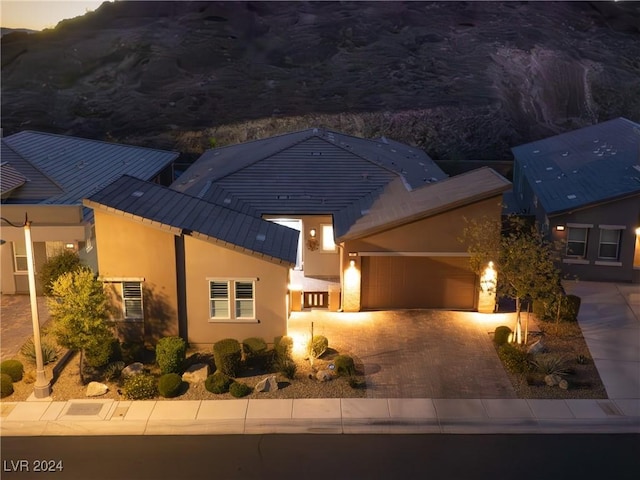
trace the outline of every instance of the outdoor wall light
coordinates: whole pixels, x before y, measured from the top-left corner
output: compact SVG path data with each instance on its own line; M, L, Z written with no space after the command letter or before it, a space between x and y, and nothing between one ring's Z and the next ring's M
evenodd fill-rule
M313 229L310 229L309 234L311 238L315 238L317 233L317 232L315 228L311 228Z
M565 230L565 226L563 225L556 225L556 228L555 226L556 231L563 231Z
M350 257L357 257L358 255L358 253L356 252L349 252L348 255Z
M307 241L307 247L310 251L314 251L318 249L319 247L319 242L317 236L316 238L317 232L315 228L311 228L309 231L309 237Z
M355 260L350 260L350 267L353 268L355 267Z
M636 228L635 232L636 236L640 236L640 227Z
M66 243L65 246L65 248L69 249L73 249L75 248L75 244L73 243Z

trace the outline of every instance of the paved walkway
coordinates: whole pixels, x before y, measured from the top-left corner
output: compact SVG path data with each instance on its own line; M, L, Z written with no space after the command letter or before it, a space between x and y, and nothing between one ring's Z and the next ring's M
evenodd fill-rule
M30 297L27 295L0 295L0 360L5 360L14 357L19 351L21 347L33 334L32 319L30 305ZM41 326L45 325L49 319L49 316L45 297L38 297L39 322Z

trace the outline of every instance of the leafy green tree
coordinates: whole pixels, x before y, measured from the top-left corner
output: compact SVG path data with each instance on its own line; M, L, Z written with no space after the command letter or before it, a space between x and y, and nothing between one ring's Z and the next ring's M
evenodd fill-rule
M80 258L76 252L70 250L64 249L54 256L50 258L41 266L39 275L43 286L44 295L50 296L52 292L52 285L62 274L79 270L82 266Z
M531 299L548 298L558 294L560 287L560 274L555 264L558 248L544 239L542 235L534 225L528 225L520 218L513 216L507 219L504 225L498 220L489 219L473 220L467 222L462 240L467 244L470 257L470 266L480 276L489 261L493 261L498 277L497 291L501 295L514 299L516 303L516 325L514 331L514 341L522 344L521 304L523 299Z
M113 331L107 319L108 300L101 284L90 269L83 268L76 271L63 274L52 284L51 295L48 299L48 303L51 316L54 321L52 332L60 345L70 349L80 351L80 377L84 384L83 372L85 355L95 358L101 356L105 345L111 345L114 338Z

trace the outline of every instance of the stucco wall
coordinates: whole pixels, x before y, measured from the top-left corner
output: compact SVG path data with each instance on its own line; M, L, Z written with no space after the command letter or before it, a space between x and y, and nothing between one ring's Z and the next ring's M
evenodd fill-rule
M287 317L286 300L289 271L289 266L275 263L191 237L185 236L186 295L188 325L188 339L190 343L201 344L210 344L225 338L234 338L240 341L253 336L263 337L267 342L272 342L275 336L286 335L287 329ZM226 322L210 321L209 283L208 278L232 279L237 278L256 278L254 295L257 321L246 322L233 320Z
M305 276L322 278L325 277L339 277L340 265L338 248L333 252L323 251L322 246L322 224L333 225L332 215L318 215L316 216L301 216L303 223L303 260L304 264L303 268ZM310 237L309 231L314 228L316 229L318 242L318 249L313 251L308 248L307 242Z
M95 211L96 237L99 241L98 257L99 275L103 278L144 278L143 289L144 321L144 338L147 343L154 343L163 336L178 335L175 248L175 237L172 233L131 220L119 215ZM132 322L120 322L120 330L136 332L139 326Z

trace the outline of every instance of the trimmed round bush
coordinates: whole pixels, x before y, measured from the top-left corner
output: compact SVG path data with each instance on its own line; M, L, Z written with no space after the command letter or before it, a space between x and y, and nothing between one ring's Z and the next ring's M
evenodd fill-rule
M13 383L21 380L24 372L24 368L21 362L17 360L13 359L9 359L4 361L0 363L0 373L9 375Z
M267 345L264 339L257 337L251 337L251 338L244 339L242 343L245 354L249 356L259 355L267 351Z
M176 373L169 373L161 376L158 381L158 393L163 397L167 398L171 398L175 397L179 394L182 383L182 379L180 375Z
M308 347L309 349L309 353L312 357L317 358L321 357L326 351L328 347L328 339L324 336L320 335L316 335L310 342Z
M3 372L0 376L0 398L4 398L14 393L13 382L11 376Z
M290 358L293 350L293 341L292 337L288 336L274 337L274 348L277 361Z
M85 350L85 361L88 366L93 367L101 367L107 365L114 356L119 348L119 342L115 338L110 342L98 343L94 348Z
M228 392L229 388L233 381L229 376L220 371L217 371L210 375L209 375L205 381L205 386L206 390L212 393L217 394L223 394Z
M509 338L513 331L507 326L499 326L495 329L494 336L494 343L497 345L503 345L509 342Z
M507 370L512 373L527 373L532 369L528 359L528 354L522 349L509 343L505 343L498 348L498 355Z
M231 377L235 377L240 371L242 354L240 343L234 339L224 339L215 343L213 346L214 359L217 369L223 373Z
M180 373L186 358L186 342L181 337L175 336L170 337L165 337L159 340L155 348L156 356L156 361L160 369L162 374L173 373Z
M140 400L154 398L157 394L157 386L154 376L147 374L142 374L129 377L125 380L123 387L123 394L126 399L133 400Z
M353 358L349 356L345 355L338 355L334 360L334 362L337 374L343 376L350 376L355 375L355 367Z
M243 383L239 382L233 382L229 388L229 392L232 396L236 398L240 398L249 395L253 389L247 385Z

